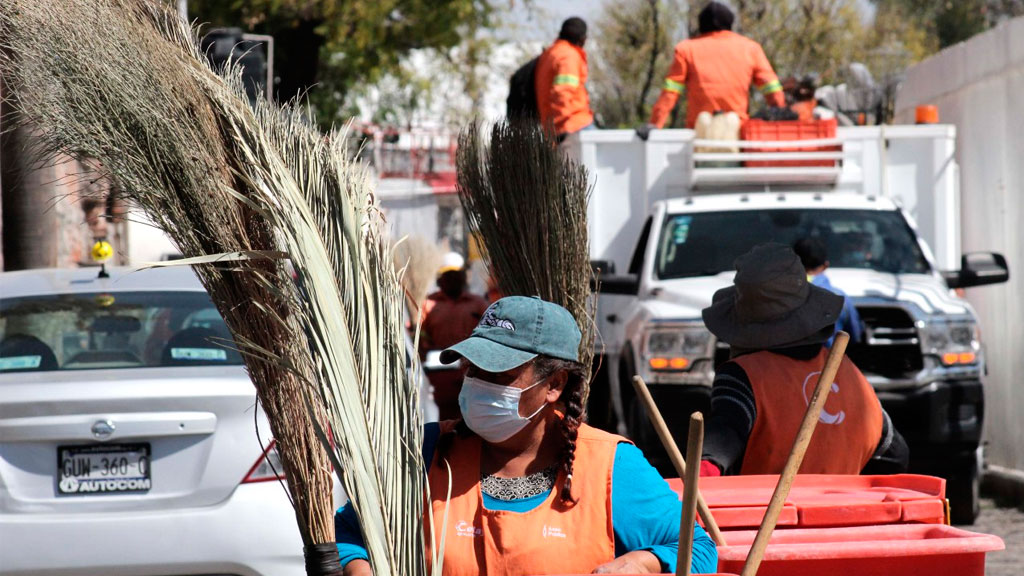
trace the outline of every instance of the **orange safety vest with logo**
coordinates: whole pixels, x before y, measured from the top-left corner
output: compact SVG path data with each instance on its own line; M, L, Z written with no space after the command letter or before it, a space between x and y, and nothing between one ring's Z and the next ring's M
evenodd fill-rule
M749 90L752 83L760 90L769 104L780 107L785 106L785 100L781 85L762 48L757 42L730 31L717 31L683 41L676 45L674 59L664 83L662 91L652 111L650 123L659 128L663 127L681 94L687 93L687 128L694 128L699 112L736 112L743 121L748 118Z
M559 39L542 53L537 62L535 74L535 89L539 114L542 125L552 124L556 134L574 133L591 124L594 118L585 84L587 80L588 72L587 58L583 49L565 40Z
M521 513L484 509L480 482L481 440L475 436L455 439L446 459L451 468L451 496L447 504L447 528L444 523L450 471L440 455L436 453L428 474L433 522L424 514L426 540L429 551L432 529L436 531L435 542L440 543L440 534L444 531L443 574L447 576L574 574L591 573L596 567L615 559L615 545L612 521L611 496L613 464L617 445L627 439L582 424L577 433L572 489L576 504L562 504L560 494L565 472L560 472L553 489L544 503L529 512ZM442 435L452 429L454 422L442 422Z
M778 474L782 472L827 355L827 350L823 349L814 359L803 361L766 351L741 356L733 360L744 369L752 386L757 413L744 455L740 474ZM873 389L859 370L848 358L844 357L815 429L799 472L806 474L858 474L874 453L880 440L883 424L881 405Z

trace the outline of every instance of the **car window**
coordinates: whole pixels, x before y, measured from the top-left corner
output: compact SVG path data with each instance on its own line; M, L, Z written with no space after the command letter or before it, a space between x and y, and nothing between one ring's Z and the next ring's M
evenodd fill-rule
M770 210L674 214L667 216L658 241L657 276L664 279L706 276L734 270L734 260L756 245L767 242L777 242L792 246L799 239L811 236L818 237L825 243L831 267L862 268L891 273L929 273L930 268L910 227L897 211L776 209Z
M223 320L205 292L111 292L36 296L0 299L0 372L134 368L162 366L236 365L242 362Z

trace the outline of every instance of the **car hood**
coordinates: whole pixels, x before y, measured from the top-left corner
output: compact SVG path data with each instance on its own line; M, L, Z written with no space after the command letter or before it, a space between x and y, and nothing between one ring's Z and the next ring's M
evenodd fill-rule
M966 301L957 297L941 280L932 275L918 274L893 274L861 269L830 269L827 274L833 286L841 290L858 303L900 302L914 308L921 315L959 315L972 313ZM644 302L652 317L662 319L700 319L702 309L710 305L714 294L717 290L732 285L733 272L724 272L714 276L673 280L658 283L648 294Z

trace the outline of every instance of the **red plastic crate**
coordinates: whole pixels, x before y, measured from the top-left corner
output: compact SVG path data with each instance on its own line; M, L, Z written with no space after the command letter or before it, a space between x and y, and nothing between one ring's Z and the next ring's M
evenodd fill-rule
M1002 540L996 536L971 532L944 525L903 524L897 525L818 529L798 529L774 531L757 574L763 576L935 576L941 575L984 576L985 556L987 552L1005 549ZM719 572L740 572L757 531L740 531L726 534L728 545L719 547Z
M906 474L896 475L819 475L801 474L796 476L777 523L779 529L916 523L941 524L945 522L945 480L938 477ZM777 474L701 478L700 487L702 494L718 524L722 530L752 529L759 526L778 480ZM681 495L683 483L678 479L668 479L669 486Z
M837 120L833 118L828 120L788 121L767 121L756 119L747 120L741 128L741 139L747 141L790 141L824 139L836 138ZM830 167L837 165L835 160L774 160L772 161L745 161L745 167ZM818 146L816 147L757 148L745 148L744 152L830 152L841 151L841 146Z

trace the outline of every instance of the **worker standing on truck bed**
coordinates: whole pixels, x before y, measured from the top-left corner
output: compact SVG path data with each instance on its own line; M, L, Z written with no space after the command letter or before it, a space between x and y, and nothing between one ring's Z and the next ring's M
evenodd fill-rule
M535 89L540 122L546 127L551 126L563 150L574 150L573 142L578 138L578 131L593 127L594 117L585 85L588 74L587 56L583 48L587 38L587 24L576 16L563 21L559 36L555 43L545 50L538 59L535 75Z
M843 297L809 283L802 263L790 247L774 243L759 246L737 259L734 285L715 292L712 303L702 314L706 326L718 339L731 345L731 360L717 367L712 389L711 411L701 467L701 475L740 474L781 474L828 352L822 344L831 337L843 305ZM819 474L904 473L909 462L909 452L903 438L895 429L870 384L848 357L844 357L799 471Z
M463 419L425 425L423 449L432 515L423 513L426 543L444 542L443 569L445 574L500 576L504 575L605 573L626 574L676 572L681 501L638 449L624 438L593 428L583 422L583 366L579 363L580 328L568 309L534 297L512 296L501 299L491 305L470 337L444 351L442 361L461 360L468 369L460 401ZM355 510L349 503L336 514L335 531L344 574L352 576L371 573ZM696 526L691 559L694 573L714 573L718 564L715 544L700 526Z
M650 129L663 127L680 96L685 93L687 98L686 127L694 129L698 113L735 112L743 121L748 118L750 84L755 85L762 93L770 106L781 107L786 105L782 87L761 46L756 42L731 31L735 16L727 6L717 2L710 2L699 14L699 36L676 44L674 58L659 97L652 110L649 123L636 131L645 140Z

